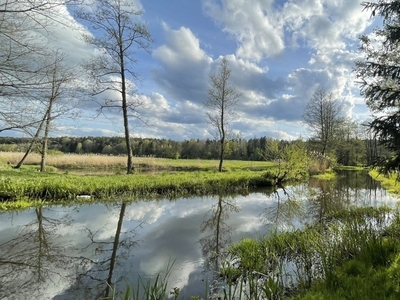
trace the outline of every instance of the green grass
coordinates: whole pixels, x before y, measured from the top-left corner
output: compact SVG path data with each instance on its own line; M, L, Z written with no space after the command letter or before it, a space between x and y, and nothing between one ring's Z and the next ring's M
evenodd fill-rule
M374 179L380 182L383 187L388 191L391 193L396 194L400 194L400 183L398 175L394 173L390 174L385 174L379 173L379 171L375 169L370 171L369 170L369 175Z
M224 269L222 274L229 278L233 278L236 285L246 281L248 293L254 292L252 299L271 299L268 295L271 291L275 291L272 299L351 299L400 299L400 216L398 211L386 207L378 208L367 207L337 213L327 217L324 223L315 223L302 230L298 230L287 232L275 232L271 236L260 238L255 240L246 238L230 247L231 261L235 261L235 265ZM385 222L391 214L395 220L389 226ZM263 274L256 278L254 274Z
M207 171L177 172L165 172L154 174L141 173L130 175L85 175L61 174L56 172L40 173L29 165L17 171L10 166L3 166L0 177L0 200L3 202L0 209L24 208L29 201L41 201L59 203L83 201L87 202L94 201L121 198L133 200L141 198L152 199L163 197L170 198L183 197L193 195L205 195L243 191L253 188L271 186L273 183L272 179L265 176L266 171L235 170L220 173L213 170ZM91 199L77 199L77 195L90 195ZM273 170L274 167L269 167L268 170Z
M337 175L333 170L330 169L325 172L326 173L314 175L312 177L322 180L333 180L335 179Z

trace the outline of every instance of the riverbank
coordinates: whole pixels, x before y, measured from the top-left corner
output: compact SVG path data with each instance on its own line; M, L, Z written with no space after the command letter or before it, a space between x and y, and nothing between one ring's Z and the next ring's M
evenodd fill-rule
M257 239L243 239L240 243L234 244L229 248L230 260L233 264L228 263L222 273L232 285L231 290L240 285L251 295L251 299L293 299L297 300L326 299L336 300L347 299L400 299L400 219L399 212L386 207L374 208L367 207L337 212L324 218L324 221L311 224L302 230L275 233L270 236Z
M400 183L399 179L398 174L393 174L387 175L379 173L379 171L375 169L370 171L369 170L369 175L375 180L380 182L383 187L391 193L398 195L400 195Z
M57 204L64 204L74 202L81 202L88 203L97 201L151 199L185 197L191 195L203 196L237 192L247 193L250 189L273 186L275 182L274 174L278 166L269 162L225 161L225 171L221 173L216 171L218 162L187 160L176 163L187 169L191 169L195 166L201 164L203 171L163 171L157 168L155 172L140 173L130 175L114 174L94 174L82 172L78 174L62 173L54 166L48 166L49 172L41 173L36 170L36 165L25 165L20 170L13 169L11 164L2 164L0 179L0 210L21 209L46 203ZM287 176L287 180L297 180L300 178ZM170 162L167 166L172 167Z
M60 204L75 202L89 203L94 201L151 199L214 195L235 192L247 193L251 189L273 186L285 182L304 180L309 176L303 162L298 166L292 163L288 168L279 163L260 161L238 161L228 160L224 161L223 172L217 172L218 160L191 160L159 159L151 157L143 158L134 158L135 174L126 175L123 165L127 158L102 155L49 155L47 160L48 166L43 173L37 171L41 156L33 153L20 169L13 168L21 154L17 153L0 152L0 209L18 209L45 203Z

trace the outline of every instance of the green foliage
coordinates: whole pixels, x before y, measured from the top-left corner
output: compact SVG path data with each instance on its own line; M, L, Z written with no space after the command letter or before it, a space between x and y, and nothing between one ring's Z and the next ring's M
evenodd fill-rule
M315 178L317 178L321 180L333 180L337 177L336 173L331 170L328 170L328 171L322 174L314 175L312 176Z
M265 144L265 148L260 151L260 155L267 159L277 162L278 166L276 170L270 171L266 174L270 177L274 178L279 183L286 180L291 179L297 179L297 180L305 178L308 176L307 169L308 171L309 158L306 150L305 143L299 140L283 145L277 140L269 139Z
M393 172L387 173L385 174L375 169L369 172L370 176L381 183L382 186L390 192L396 194L400 194L400 186L398 174Z
M379 142L393 153L388 157L379 157L376 163L382 167L384 171L397 171L400 163L400 137L398 120L400 119L399 98L400 94L399 83L400 74L399 59L399 48L400 18L399 1L395 0L390 1L364 2L363 5L365 10L371 12L373 16L377 15L383 19L383 28L376 28L371 34L360 36L361 43L360 50L364 59L356 63L356 71L361 87L361 94L365 99L372 113L373 119L369 124L371 132L378 138Z
M9 152L17 151L21 151L22 149L21 145L13 144L0 144L0 151Z
M47 149L47 154L50 155L64 155L64 153L62 151L54 149L49 149L48 151Z

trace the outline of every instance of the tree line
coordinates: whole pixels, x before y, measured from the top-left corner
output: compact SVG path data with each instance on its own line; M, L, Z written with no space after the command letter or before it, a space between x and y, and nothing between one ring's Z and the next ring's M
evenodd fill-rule
M175 141L168 139L136 138L131 138L132 154L141 157L148 156L173 159L220 159L220 144L218 140L212 139L203 140L199 139L193 139L181 141ZM247 139L233 139L226 142L225 159L236 160L263 161L263 160L274 161L278 159L277 154L294 142L301 143L310 152L319 152L320 143L317 139L291 141L276 139L269 137ZM60 153L119 155L126 155L125 141L123 137L50 137L48 143L48 150L54 154ZM377 155L388 155L388 151L378 145L376 140L363 139L355 137L350 137L341 140L337 139L334 147L330 147L326 156L331 158L336 163L352 166L361 165L371 165ZM0 137L0 151L25 151L30 143L30 138ZM32 150L38 152L43 151L39 142ZM271 151L272 147L277 147L277 151Z

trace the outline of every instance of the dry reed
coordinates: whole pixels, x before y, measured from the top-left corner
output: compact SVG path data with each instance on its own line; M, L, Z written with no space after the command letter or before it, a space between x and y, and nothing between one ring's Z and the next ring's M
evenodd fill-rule
M118 168L122 169L126 166L127 156L115 156L91 154L48 154L45 164L61 169L89 169L93 168L102 169L113 169ZM200 169L204 170L217 169L218 165L218 160L188 159L173 159L149 157L134 157L134 164L135 168L158 169L174 168L182 170L187 169ZM273 163L262 161L241 161L225 160L224 167L232 169L262 169L276 165ZM0 151L0 162L7 163L13 165L17 164L24 154L20 152L4 152ZM40 154L31 152L25 161L25 165L40 165Z
M61 155L57 154L55 155L49 154L46 159L47 164L58 168L69 167L101 167L105 168L121 166L126 166L126 156L114 156L90 154L65 154ZM18 163L22 157L24 153L16 152L0 152L0 160L14 165ZM40 164L40 154L36 153L30 153L24 163L28 165L33 165ZM143 158L135 158L135 164L156 165L156 158L148 157Z

